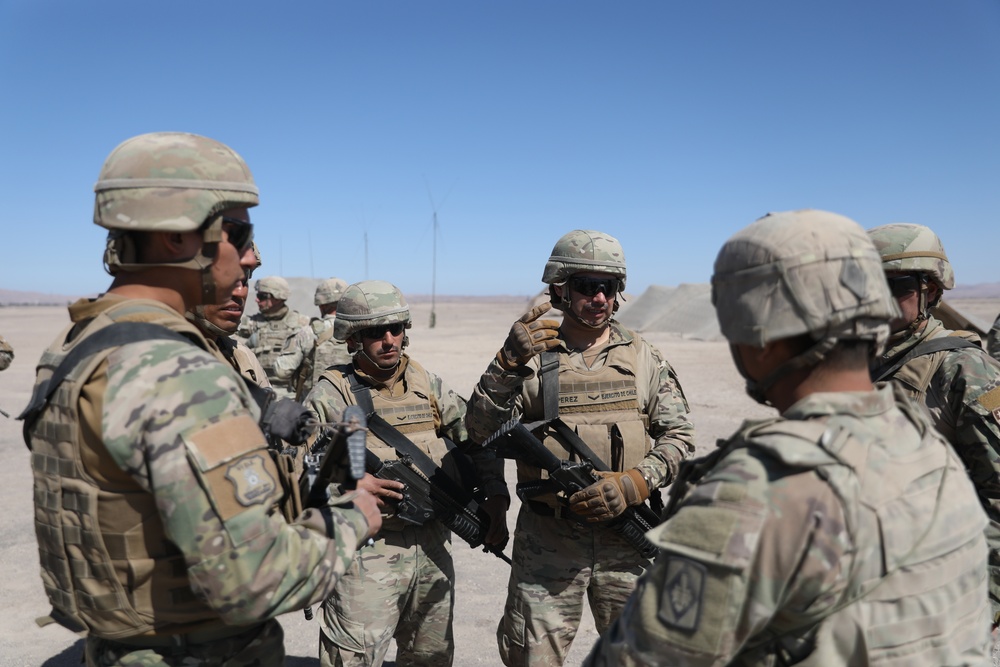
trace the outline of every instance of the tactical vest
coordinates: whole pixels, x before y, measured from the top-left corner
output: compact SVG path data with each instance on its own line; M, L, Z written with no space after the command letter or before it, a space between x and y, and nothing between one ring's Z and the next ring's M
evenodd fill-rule
M287 340L309 323L308 318L291 309L285 307L277 315L267 316L257 312L252 318L254 325L253 333L247 341L247 345L255 355L275 388L289 388L289 381L276 380L274 364L277 357L284 347Z
M35 500L35 524L44 587L53 607L53 619L74 631L86 629L101 637L113 639L154 632L168 625L172 632L189 632L221 627L217 613L196 598L190 586L183 557L163 532L154 498L121 470L103 446L93 446L81 432L81 423L89 422L88 433L101 433L101 415L79 411L81 391L114 348L110 348L87 357L69 373L29 431ZM95 318L73 341L63 346L74 327L68 327L42 355L36 384L48 378L68 353L97 330L118 321L151 322L185 334L194 344L211 353L210 346L199 331L184 319L140 300L129 300L113 305Z
M909 360L891 376L890 381L901 388L905 393L919 405L925 406L935 426L949 442L955 442L955 430L957 426L950 406L940 403L936 400L929 400L928 391L935 376L950 353L966 340L978 348L980 340L977 334L966 331L954 331L946 334L927 338L916 345L933 340L937 341L956 339L955 348L941 350L916 356ZM883 386L886 382L878 382L878 386Z
M270 383L263 368L251 350L240 342L230 337L223 337L216 340L218 347L223 359L237 371L245 379L260 387L269 387Z
M309 323L315 337L314 345L304 356L302 365L296 374L293 384L296 394L296 400L302 401L325 371L334 366L350 364L352 359L346 342L334 338L334 317L315 318Z
M987 523L962 465L953 451L937 438L925 417L897 391L896 404L921 435L918 447L890 438L869 447L851 434L852 419L837 415L825 420L774 420L751 426L710 456L710 462L685 462L688 474L673 488L665 522L647 535L651 541L685 556L687 547L664 539L665 531L678 525L668 522L689 485L714 467L712 462L743 446L799 470L812 469L842 499L846 528L858 550L838 605L813 615L776 614L762 635L751 638L730 664L744 666L802 665L813 666L858 664L928 667L946 664L988 664L985 655L977 662L965 653L969 646L986 645L985 634L989 626L989 604L985 594L986 548L983 531ZM748 563L725 562L733 554L716 554L720 567L740 569ZM709 551L699 550L690 556L711 565Z
M539 393L534 396L525 396L523 404L524 422L557 417L572 427L597 456L614 471L622 471L637 466L652 448L648 432L648 418L639 402L635 373L638 366L638 335L632 342L611 347L602 368L594 370L581 370L572 366L567 351L544 353L539 374ZM555 437L550 429L544 428L537 435L552 453L564 460L572 458L566 446ZM545 471L517 461L518 482L534 481L546 477ZM545 396L558 390L558 414L548 414L545 407Z

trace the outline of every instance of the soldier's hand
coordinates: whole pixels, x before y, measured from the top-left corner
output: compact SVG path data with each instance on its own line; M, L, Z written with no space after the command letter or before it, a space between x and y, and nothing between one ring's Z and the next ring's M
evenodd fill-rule
M506 514L510 502L508 497L501 495L489 497L481 506L489 517L490 521L487 533L484 539L484 544L503 548L509 539L509 532L506 519Z
M305 444L312 430L311 419L311 413L301 404L287 398L270 402L262 419L262 424L270 434L294 446Z
M354 499L355 506L364 514L369 526L366 538L371 538L378 534L382 525L382 518L377 499L371 494L361 490Z
M385 480L377 477L367 472L357 483L357 488L364 490L373 496L379 508L384 508L386 499L398 501L403 499L402 491L406 488L404 483L394 480Z
M554 347L558 344L559 321L549 319L541 320L537 319L551 308L551 304L547 302L537 306L524 315L514 323L503 346L496 355L497 360L504 369L510 371L525 364L529 359L538 354Z
M649 488L639 469L633 468L623 472L598 472L602 479L575 493L569 498L571 511L586 518L590 523L610 520L622 514L627 507L642 504L649 496Z

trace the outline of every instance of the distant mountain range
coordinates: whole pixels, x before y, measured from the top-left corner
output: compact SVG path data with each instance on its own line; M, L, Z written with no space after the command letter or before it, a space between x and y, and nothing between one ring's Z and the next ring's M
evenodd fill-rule
M54 294L39 292L0 289L0 306L29 305L65 305L74 301L84 295ZM973 299L1000 299L1000 282L969 285L959 285L947 293L947 300ZM319 280L307 278L288 278L294 292L302 292L302 305L308 313L312 311L312 292ZM426 295L408 295L409 299L416 303L431 298ZM255 305L251 294L249 310L255 310ZM463 298L453 295L447 295L448 299Z

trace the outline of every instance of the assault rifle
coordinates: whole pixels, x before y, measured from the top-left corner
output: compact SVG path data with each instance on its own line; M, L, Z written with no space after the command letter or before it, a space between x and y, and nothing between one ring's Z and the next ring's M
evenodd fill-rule
M595 471L595 464L604 467L600 461L563 461L545 447L529 428L516 419L512 419L501 426L499 430L484 441L481 446L492 448L499 457L519 460L529 465L543 469L548 473L548 479L532 484L518 485L517 493L523 503L539 492L551 490L563 492L561 500L567 506L570 495L602 479ZM659 517L646 504L629 507L619 516L604 524L619 534L645 558L654 558L658 552L658 547L645 538L645 534L659 523ZM547 422L538 422L530 425L535 428Z
M411 457L404 454L400 459L383 461L369 450L366 455L366 466L369 472L382 479L398 481L404 484L402 500L398 501L396 516L403 521L416 525L421 525L435 518L474 548L482 546L484 551L493 554L510 565L511 561L503 552L504 545L485 545L484 540L490 524L489 515L472 499L467 497L465 503L442 488L440 477L445 474L440 470L433 476L438 479L432 481L418 471Z
M307 450L303 458L304 470L299 479L299 492L305 508L323 507L329 499L328 485L341 481L346 489L355 489L357 482L365 473L366 433L366 418L363 410L357 406L348 406L344 411L340 423L336 424L336 428L324 427L319 436ZM306 620L312 620L313 614L311 607L306 607L303 611ZM368 544L374 543L369 537Z

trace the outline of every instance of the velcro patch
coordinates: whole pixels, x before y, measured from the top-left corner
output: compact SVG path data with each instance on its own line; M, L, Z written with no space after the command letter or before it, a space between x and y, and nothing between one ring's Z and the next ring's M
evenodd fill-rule
M226 469L225 478L231 482L235 488L235 500L245 507L268 501L276 491L277 483L275 479L268 471L264 455L255 454L240 459L230 464Z
M666 573L658 613L659 620L667 626L688 631L697 630L700 619L707 570L704 565L682 557L673 556L668 558L666 564Z
M996 387L982 395L977 399L981 406L991 413L994 419L1000 424L1000 387Z

